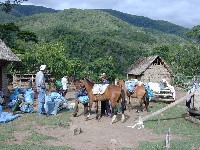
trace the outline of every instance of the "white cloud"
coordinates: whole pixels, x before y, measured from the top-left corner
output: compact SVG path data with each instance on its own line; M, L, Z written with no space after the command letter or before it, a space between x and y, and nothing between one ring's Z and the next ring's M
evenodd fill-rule
M84 9L111 9L115 10L134 15L149 17L148 18L168 21L175 24L190 28L197 25L200 25L200 9L198 8L200 5L200 1L198 0L143 0L90 0L55 0L29 0L23 4L42 6L55 9L60 10L71 8Z

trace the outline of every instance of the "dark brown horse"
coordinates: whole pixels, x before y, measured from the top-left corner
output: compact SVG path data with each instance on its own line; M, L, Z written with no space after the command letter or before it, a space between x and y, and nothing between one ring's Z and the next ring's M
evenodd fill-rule
M118 101L121 107L122 113L122 122L126 121L125 120L124 112L125 100L125 94L124 90L119 87L120 86L112 85L108 85L108 86L103 94L93 94L93 92L92 90L95 84L87 79L82 79L81 82L81 86L85 87L87 92L90 99L90 102L89 113L86 119L88 119L90 115L91 111L91 109L93 102L97 102L96 112L97 114L96 118L97 120L99 116L98 111L98 101L103 101L110 100L112 109L112 115L114 112L114 116L112 118L111 124L115 121L117 114L117 103Z
M131 96L133 98L137 98L137 99L140 104L140 108L136 110L138 111L137 112L141 111L143 110L143 106L142 106L144 102L146 110L149 112L149 100L146 89L144 85L145 84L137 85L133 88L135 88L133 93L129 92L126 88L124 80L121 80L117 78L115 80L115 84L117 85L126 91L126 97L128 98L129 110L130 111L131 100Z

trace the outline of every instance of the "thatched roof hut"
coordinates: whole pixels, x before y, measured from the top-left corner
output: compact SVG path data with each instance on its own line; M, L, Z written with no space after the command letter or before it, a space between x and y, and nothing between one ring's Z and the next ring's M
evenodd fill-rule
M6 95L8 95L7 80L7 65L12 62L18 62L21 60L10 50L11 49L7 47L4 42L0 39L0 91L4 91L2 92Z
M0 39L0 61L3 61L16 62L20 61L18 57L10 50L11 49L7 47L4 42Z
M144 57L140 58L140 59L130 66L127 70L127 78L129 79L134 78L142 81L146 83L147 82L158 82L162 80L162 79L166 79L169 82L171 82L171 77L172 79L173 74L166 62L159 56L158 55L154 55L156 56Z

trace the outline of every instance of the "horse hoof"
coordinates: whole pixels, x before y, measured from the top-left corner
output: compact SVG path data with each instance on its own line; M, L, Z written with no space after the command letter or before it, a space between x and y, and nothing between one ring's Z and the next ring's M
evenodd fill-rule
M96 116L96 120L99 120L99 116Z
M77 113L73 114L73 117L76 117L77 115Z

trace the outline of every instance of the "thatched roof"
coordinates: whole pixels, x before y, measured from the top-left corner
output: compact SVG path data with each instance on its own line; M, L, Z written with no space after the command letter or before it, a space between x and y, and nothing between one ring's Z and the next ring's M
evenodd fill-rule
M16 61L16 62L21 60L10 50L11 49L7 47L4 42L0 39L0 60L11 61L11 62Z
M138 75L140 75L147 70L150 65L156 60L158 59L159 61L163 63L164 67L166 67L171 74L172 74L172 72L169 68L167 64L157 55L153 56L147 57L143 57L141 58L132 65L127 70L127 74Z

